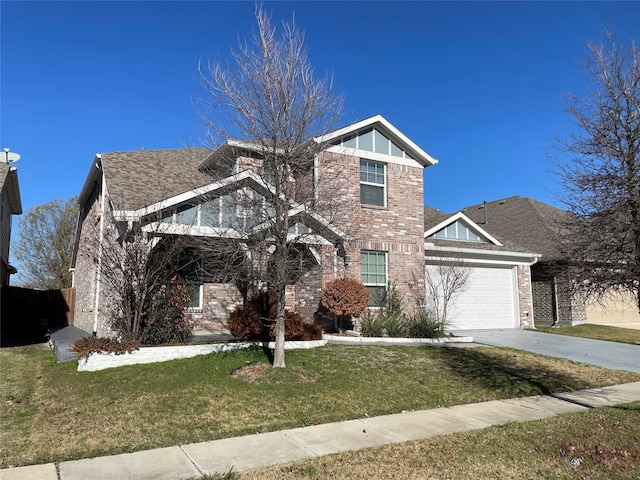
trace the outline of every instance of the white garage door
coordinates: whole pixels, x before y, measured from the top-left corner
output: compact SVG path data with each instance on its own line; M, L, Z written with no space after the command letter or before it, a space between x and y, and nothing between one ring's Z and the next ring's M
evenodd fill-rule
M512 267L473 266L470 274L468 288L455 299L449 317L451 329L486 329L513 328L517 326L516 301L516 294L514 272Z

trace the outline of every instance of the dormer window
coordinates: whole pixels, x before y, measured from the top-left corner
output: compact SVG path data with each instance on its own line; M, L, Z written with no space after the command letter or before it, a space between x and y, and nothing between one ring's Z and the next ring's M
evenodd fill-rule
M385 164L362 159L360 161L360 196L361 204L366 205L377 206L384 207L386 197Z

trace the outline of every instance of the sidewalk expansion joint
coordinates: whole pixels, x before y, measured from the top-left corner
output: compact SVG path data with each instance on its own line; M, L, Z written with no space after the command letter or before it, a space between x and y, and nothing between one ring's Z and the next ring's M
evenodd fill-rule
M285 430L286 431L282 431L282 434L289 439L299 447L303 450L309 453L312 457L317 458L322 456L324 456L314 451L304 442L297 439L293 436L289 435L287 431Z
M183 453L199 473L200 476L204 476L206 472L200 469L194 460L183 447L183 445L178 445L178 447Z
M549 397L553 398L569 403L584 407L589 409L593 409L596 408L594 405L579 401L574 399L566 398L563 397L558 394L548 394Z

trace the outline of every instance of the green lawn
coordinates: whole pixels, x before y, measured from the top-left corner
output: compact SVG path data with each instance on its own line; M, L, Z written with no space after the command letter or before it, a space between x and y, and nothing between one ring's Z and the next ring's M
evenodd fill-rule
M321 348L287 352L287 368L283 370L267 367L268 357L261 349L249 349L148 365L137 365L95 372L76 372L77 363L57 364L52 351L41 346L0 348L0 466L4 467L98 456L363 417L518 396L525 396L640 381L640 374L613 371L513 350L495 348L373 347L329 345Z
M583 324L578 326L566 327L536 327L536 330L543 332L587 338L639 345L640 345L640 330L630 329L592 324Z
M483 480L506 479L584 479L637 480L640 476L640 402L629 405L597 409L524 423L513 423L481 430L453 434L434 438L339 454L218 477L242 480L256 480L266 478L277 480L308 479L359 479L382 478L407 479L466 479ZM572 466L572 458L580 463Z

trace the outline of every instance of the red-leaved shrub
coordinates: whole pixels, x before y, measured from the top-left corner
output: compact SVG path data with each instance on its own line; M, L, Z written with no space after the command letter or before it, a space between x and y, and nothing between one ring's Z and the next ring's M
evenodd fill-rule
M275 292L260 292L249 299L246 306L236 308L230 315L228 321L228 328L233 336L247 340L256 341L273 341L275 337L275 321L277 308ZM297 313L285 309L285 340L316 340L322 338L321 329L317 326L308 323Z
M359 280L352 278L344 277L333 280L326 285L323 291L321 301L322 306L339 319L341 324L344 320L349 320L353 317L358 317L364 313L367 307L369 300L369 293L364 286Z
M131 352L139 349L140 343L136 341L120 341L110 338L102 337L86 336L75 341L71 349L81 357L86 357L93 353L113 353L117 355Z

